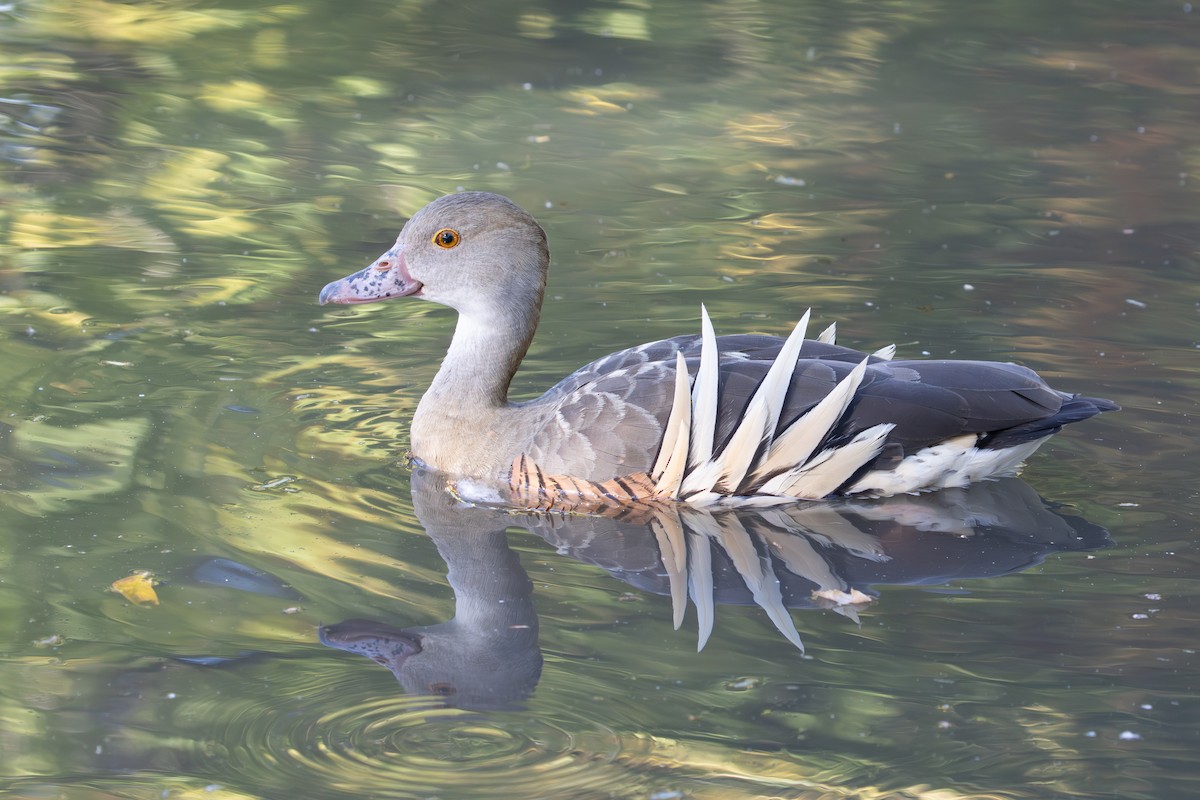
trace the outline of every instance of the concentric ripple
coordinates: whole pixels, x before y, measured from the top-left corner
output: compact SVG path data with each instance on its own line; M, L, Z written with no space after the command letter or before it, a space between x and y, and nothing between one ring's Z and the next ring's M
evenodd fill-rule
M363 697L361 687L350 687L336 711L319 712L332 706L327 685L323 698L306 700L311 714L290 707L293 701L269 710L245 708L227 723L221 740L238 743L209 764L235 785L241 777L256 785L277 784L281 790L303 784L308 799L351 792L356 795L383 797L472 796L528 798L532 796L588 796L594 793L605 794L641 781L613 763L622 751L622 739L611 730L572 718L554 725L524 712L504 712L489 715L443 707L437 698L401 695ZM561 727L579 722L578 731Z

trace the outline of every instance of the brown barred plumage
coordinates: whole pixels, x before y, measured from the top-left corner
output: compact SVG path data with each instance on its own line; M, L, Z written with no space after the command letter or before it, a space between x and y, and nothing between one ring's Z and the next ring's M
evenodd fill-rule
M566 475L555 475L547 473L523 453L512 465L509 483L512 504L516 507L538 512L560 512L607 515L628 510L633 506L652 507L675 503L673 498L658 491L651 476L645 472L632 473L601 482L588 480Z

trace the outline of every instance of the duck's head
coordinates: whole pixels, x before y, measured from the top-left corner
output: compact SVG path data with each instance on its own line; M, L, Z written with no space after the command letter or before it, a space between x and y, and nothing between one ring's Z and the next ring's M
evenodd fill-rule
M550 260L544 231L528 213L503 196L481 192L467 192L440 197L413 215L402 229L393 247L364 269L326 285L319 294L319 303L360 304L397 297L414 296L449 306L464 314L482 313L487 317L500 308L539 306Z

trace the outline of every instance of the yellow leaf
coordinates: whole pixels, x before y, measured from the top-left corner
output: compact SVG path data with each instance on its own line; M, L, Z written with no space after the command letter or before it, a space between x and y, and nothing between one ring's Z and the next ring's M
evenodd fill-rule
M159 600L153 587L154 577L150 571L140 570L130 575L113 582L110 588L124 597L130 602L140 606L159 605Z

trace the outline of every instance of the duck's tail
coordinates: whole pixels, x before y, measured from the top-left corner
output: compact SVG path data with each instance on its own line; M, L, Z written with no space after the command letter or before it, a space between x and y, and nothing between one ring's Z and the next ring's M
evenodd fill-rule
M811 312L806 312L784 344L725 446L714 452L718 397L718 363L716 339L707 311L702 306L702 343L699 368L692 386L683 355L678 353L674 399L657 460L650 474L656 493L701 506L736 496L741 503L767 504L802 499L820 499L834 491L879 454L893 423L876 424L836 447L820 447L849 407L863 379L870 356L864 359L824 398L795 423L776 436L779 418L806 332ZM875 355L888 359L895 348L886 348ZM829 329L821 337L832 342L833 332Z

